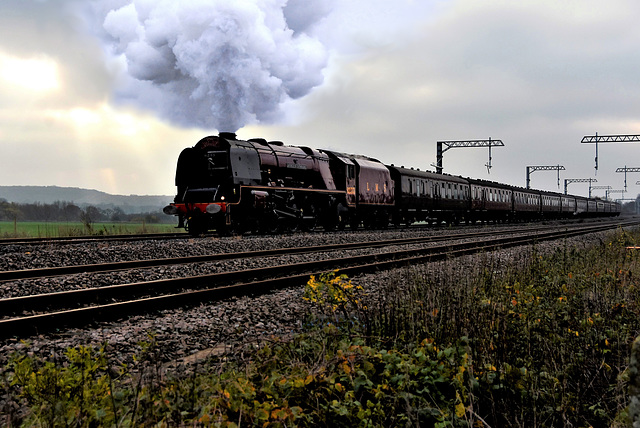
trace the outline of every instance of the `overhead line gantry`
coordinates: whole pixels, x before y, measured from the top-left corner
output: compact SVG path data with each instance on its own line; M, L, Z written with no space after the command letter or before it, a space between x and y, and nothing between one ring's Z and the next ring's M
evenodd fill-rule
M612 189L612 187L608 185L601 185L599 186L592 186L591 188L592 190L599 189L603 189L607 191L611 189Z
M594 182L598 182L596 181L598 180L589 178L590 179L564 179L564 194L566 195L568 191L568 184L575 183L584 183L588 182L589 184L589 199L591 196L591 188L592 190L591 183Z
M597 175L598 165L598 143L625 142L640 142L640 135L600 135L599 136L597 132L594 136L583 136L581 143L595 143L595 169Z
M565 167L561 165L556 165L552 166L526 166L526 188L530 190L530 174L536 171L543 170L541 171L558 170L558 189L560 186L560 171L565 169Z
M625 176L624 180L624 184L625 192L627 189L627 173L630 172L636 172L634 173L640 172L640 168L638 167L626 167L622 168L617 168L615 172L618 173L624 172Z
M609 195L612 193L621 193L623 198L624 198L624 193L627 191L623 189L618 189L620 190L606 190L605 195L605 199L609 200Z
M486 140L481 139L473 140L440 141L437 141L436 170L437 173L443 173L443 156L444 152L452 148L477 147L489 147L489 156L488 163L485 164L489 173L490 173L492 157L491 152L491 147L505 146L501 140L495 140L490 138Z

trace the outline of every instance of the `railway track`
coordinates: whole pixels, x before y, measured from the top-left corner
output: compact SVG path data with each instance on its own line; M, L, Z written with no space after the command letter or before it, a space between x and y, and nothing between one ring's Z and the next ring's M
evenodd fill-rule
M179 232L173 233L159 233L137 234L101 235L87 235L83 236L36 238L4 238L0 239L0 245L28 245L65 244L94 242L123 241L140 241L158 239L186 239L192 237L186 233Z
M0 283L8 281L49 277L86 273L100 273L165 266L195 263L201 263L235 259L241 259L310 253L316 253L339 250L351 250L361 248L377 248L398 245L420 244L430 242L436 242L460 239L471 239L495 235L497 231L466 232L436 236L370 241L342 244L332 244L308 247L281 248L266 250L229 253L220 253L209 255L191 256L128 261L94 264L89 264L4 271L0 271ZM505 234L516 234L530 232L532 228L514 228L498 233ZM537 227L535 231L552 230L557 229L558 226Z
M57 245L72 244L94 242L130 242L163 239L192 239L194 237L185 232L175 232L173 233L157 233L135 234L101 235L86 235L80 236L58 237L32 238L0 238L0 246L17 245ZM435 230L444 227L450 227L444 224L440 225L412 224L414 225L399 227L396 229L403 230L411 229L420 230L426 229ZM470 225L459 225L454 228L461 230ZM208 237L216 237L214 233L203 236ZM343 233L340 231L336 231L332 233ZM324 232L328 234L333 232ZM366 230L362 228L358 230Z
M337 269L349 275L438 260L443 258L528 244L538 241L557 239L607 230L613 228L637 225L636 221L571 227L563 226L559 230L529 231L517 236L511 232L509 236L491 237L495 232L454 235L457 240L475 238L473 242L452 242L453 236L437 238L448 242L419 249L402 249L375 254L283 265L189 277L142 282L11 298L0 300L0 337L24 336L59 330L65 327L84 326L93 322L113 320L135 314L162 309L198 304L242 295L264 293L277 288L304 284L310 275ZM360 247L364 245L378 245L383 246L413 244L418 240L405 239L401 240L355 244ZM312 249L316 251L346 250L351 243ZM235 253L235 257L246 257L248 253ZM311 248L288 249L309 252ZM264 256L265 252L255 252L254 257Z

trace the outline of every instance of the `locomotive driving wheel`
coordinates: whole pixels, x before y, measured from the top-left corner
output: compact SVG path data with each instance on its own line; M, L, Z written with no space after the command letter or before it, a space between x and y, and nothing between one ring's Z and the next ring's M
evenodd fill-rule
M302 228L306 231L312 231L316 228L317 224L317 214L314 205L309 205L302 210L302 218L301 222Z
M206 219L199 217L190 217L186 223L185 228L190 235L194 237L197 237L205 234L207 230Z
M286 232L290 233L294 233L297 232L301 224L301 218L297 217L295 218L289 218L285 220L284 225ZM298 209L296 204L294 203L286 207L288 208L294 213L298 213Z
M261 221L263 231L269 234L274 235L280 233L281 225L279 217L275 211L276 210L270 210L265 213L265 215Z

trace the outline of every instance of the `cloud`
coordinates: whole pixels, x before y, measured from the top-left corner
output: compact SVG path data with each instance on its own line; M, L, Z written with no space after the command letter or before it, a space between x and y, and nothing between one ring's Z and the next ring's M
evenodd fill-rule
M287 2L283 0L205 1L176 2L170 0L154 1L133 0L110 9L101 1L93 10L104 14L102 38L110 42L109 50L119 56L126 65L126 72L116 93L116 99L154 112L180 126L196 126L233 132L247 123L274 122L283 117L282 106L289 100L302 97L323 81L322 69L327 65L327 51L318 40L305 34L303 30L315 21L311 14L301 15L298 8L292 6L288 9L289 17L297 32L289 28L283 9ZM318 13L326 13L321 7Z

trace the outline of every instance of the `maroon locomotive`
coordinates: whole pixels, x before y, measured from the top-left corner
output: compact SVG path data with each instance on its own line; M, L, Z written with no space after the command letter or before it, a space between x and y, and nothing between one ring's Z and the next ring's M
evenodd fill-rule
M214 229L221 233L229 232L240 233L247 230L275 233L281 230L311 229L319 225L328 230L348 224L356 227L361 221L372 225L379 218L386 219L389 210L394 204L392 181L388 169L381 163L373 159L304 147L285 146L280 142L261 139L239 140L231 132L203 138L192 148L184 149L179 157L176 174L177 194L173 204L165 208L165 213L179 216L180 222L191 234L196 235Z

